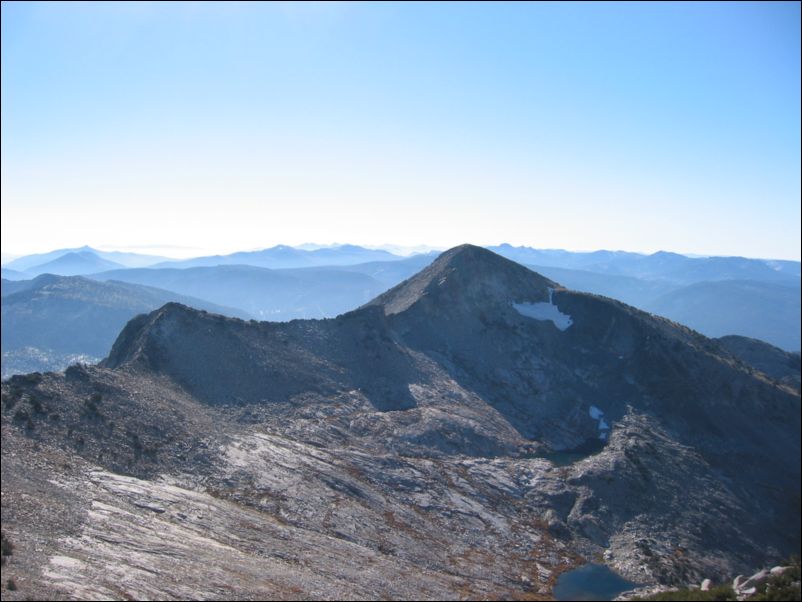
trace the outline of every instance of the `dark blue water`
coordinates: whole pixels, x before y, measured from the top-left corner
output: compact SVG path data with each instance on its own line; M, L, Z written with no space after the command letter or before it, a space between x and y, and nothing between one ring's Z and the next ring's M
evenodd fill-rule
M634 588L639 585L621 577L604 565L594 564L587 564L578 568L561 574L558 578L553 591L554 597L559 601L602 601L611 600L620 593Z
M553 463L556 467L569 466L589 456L589 454L581 453L559 451L557 452L548 452L536 455L536 457L546 459Z
M588 439L579 446L572 449L542 453L536 455L536 457L547 459L557 466L565 466L570 465L592 455L597 453L603 449L605 445L605 441L597 439Z

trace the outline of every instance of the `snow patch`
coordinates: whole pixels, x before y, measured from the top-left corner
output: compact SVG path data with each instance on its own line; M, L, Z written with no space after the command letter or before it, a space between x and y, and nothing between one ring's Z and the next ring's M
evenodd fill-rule
M589 414L592 419L598 421L599 439L606 440L610 429L609 425L604 418L604 412L594 405L591 405L589 409Z
M559 309L553 302L553 289L549 288L549 302L527 303L512 303L514 309L521 315L538 320L551 320L559 330L564 331L573 324L572 318L567 314L562 313Z

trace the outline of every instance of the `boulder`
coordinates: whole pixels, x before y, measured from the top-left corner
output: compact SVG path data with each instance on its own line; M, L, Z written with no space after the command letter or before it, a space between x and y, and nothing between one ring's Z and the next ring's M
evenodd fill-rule
M764 582L768 579L769 575L769 571L764 569L753 575L742 584L741 587L743 589L754 587L756 587Z

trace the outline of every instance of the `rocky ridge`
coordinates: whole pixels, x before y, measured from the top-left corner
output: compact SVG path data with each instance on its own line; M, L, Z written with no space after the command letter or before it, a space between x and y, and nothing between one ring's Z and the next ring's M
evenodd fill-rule
M799 396L770 378L745 366L715 342L683 327L603 297L572 292L486 250L464 245L445 253L427 269L359 309L331 320L298 320L287 323L244 322L171 304L127 323L107 359L96 367L73 367L62 373L16 377L3 382L3 525L23 546L32 522L52 504L60 504L69 524L38 534L35 547L49 553L25 565L53 592L84 597L334 598L347 597L458 598L546 596L558 572L601 554L614 569L640 583L684 584L750 570L799 549ZM521 312L520 306L571 317L568 328ZM52 496L33 496L37 475ZM216 566L214 577L201 579L202 567Z

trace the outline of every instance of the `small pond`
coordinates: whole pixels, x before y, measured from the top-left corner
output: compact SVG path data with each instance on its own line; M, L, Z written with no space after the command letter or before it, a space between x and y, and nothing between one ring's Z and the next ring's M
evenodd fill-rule
M638 584L628 581L615 573L605 565L590 563L561 574L558 578L553 591L555 599L559 601L588 601L597 600L602 601L611 600L622 592L635 588Z
M575 463L599 452L604 449L605 441L597 439L587 439L584 443L577 447L571 449L539 453L535 457L546 459L550 461L557 466L567 466Z
M535 457L548 460L558 467L567 466L571 465L589 456L589 454L569 451L556 451L554 452L547 452L539 454Z

